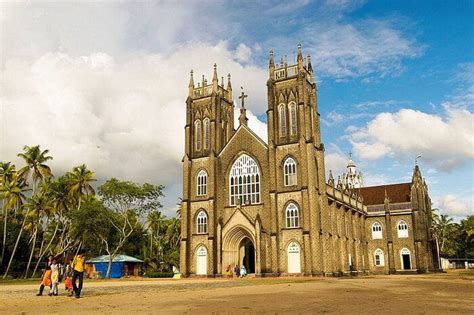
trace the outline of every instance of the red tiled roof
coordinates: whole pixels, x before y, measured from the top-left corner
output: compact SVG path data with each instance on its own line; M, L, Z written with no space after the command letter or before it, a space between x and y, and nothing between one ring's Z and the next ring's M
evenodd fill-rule
M400 184L395 184L376 186L360 188L358 191L363 197L363 203L366 205L378 205L384 203L385 195L385 191L391 203L410 202L411 188L411 183L398 183Z

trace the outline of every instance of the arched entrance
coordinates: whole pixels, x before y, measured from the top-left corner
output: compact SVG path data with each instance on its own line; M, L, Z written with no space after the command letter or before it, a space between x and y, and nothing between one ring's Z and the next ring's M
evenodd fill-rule
M240 262L239 266L245 265L244 266L246 267L247 273L255 273L255 248L252 242L249 238L246 238L242 240L239 251L240 253L240 258L239 262Z
M407 248L403 248L400 253L401 259L401 263L402 269L407 270L412 269L411 262L410 252Z
M196 255L196 274L199 275L207 275L207 251L206 247L201 245L197 250Z
M256 252L254 238L252 234L244 226L235 226L225 233L222 242L222 269L224 272L229 265L233 268L236 264L240 267L245 266L247 270L247 273L256 273Z
M288 257L288 273L301 273L301 265L300 252L300 248L299 244L293 241L288 245L288 249L287 253Z

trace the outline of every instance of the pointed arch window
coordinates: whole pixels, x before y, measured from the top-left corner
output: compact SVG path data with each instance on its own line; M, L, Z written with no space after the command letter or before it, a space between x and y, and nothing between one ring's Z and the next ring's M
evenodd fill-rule
M260 173L258 165L254 159L244 153L235 161L231 169L229 179L230 177L230 205L234 206L238 204L256 204L260 203Z
M197 216L196 223L197 224L196 229L198 234L206 234L208 230L208 218L206 212L203 210L201 210L198 214Z
M197 179L197 194L198 196L202 196L207 194L207 179L208 175L206 171L205 170L201 170L198 174Z
M203 125L204 143L204 150L208 150L210 147L210 122L209 118L205 118L203 121Z
M403 220L400 220L398 223L397 228L398 234L398 238L408 238L408 227L407 223Z
M376 222L372 224L372 239L381 239L383 238L382 231L382 227L380 223L378 222Z
M286 208L286 227L289 228L295 228L299 227L300 220L299 217L299 210L295 203L290 203Z
M375 250L374 255L374 262L375 266L384 266L384 252L379 248Z
M286 120L286 109L284 104L280 104L278 108L279 114L279 133L280 137L285 137L287 133L286 126L287 125Z
M297 184L296 161L293 158L289 157L285 160L284 165L284 186L292 186Z
M290 133L293 136L297 135L297 107L295 102L290 102L289 106L288 104L289 109Z
M196 120L195 123L195 149L196 151L200 151L201 150L202 132L201 120Z

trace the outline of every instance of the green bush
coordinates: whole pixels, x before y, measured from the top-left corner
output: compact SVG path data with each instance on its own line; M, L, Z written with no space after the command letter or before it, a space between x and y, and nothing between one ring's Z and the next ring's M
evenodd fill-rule
M144 277L153 278L171 278L175 275L174 274L173 272L148 272L144 274Z

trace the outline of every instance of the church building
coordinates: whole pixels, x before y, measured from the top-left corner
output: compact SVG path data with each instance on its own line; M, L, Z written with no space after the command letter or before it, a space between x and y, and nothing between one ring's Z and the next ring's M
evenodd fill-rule
M438 270L436 245L431 228L431 203L426 184L416 164L411 182L364 188L362 176L350 159L348 173L338 180L333 179L331 172L326 180L324 155L325 149L321 140L317 93L310 56L304 58L299 44L296 64L275 63L272 50L269 57L269 76L267 81L268 103L267 115L268 139L262 140L248 127L244 91L238 96L240 104L239 126L234 126L234 98L230 74L226 84L219 82L215 64L211 83L202 76L202 81L195 84L192 70L186 104L185 149L183 160L183 190L181 213L180 271L187 276L222 276L228 266L245 265L248 272L257 276L284 275L331 275L379 273L424 272Z

